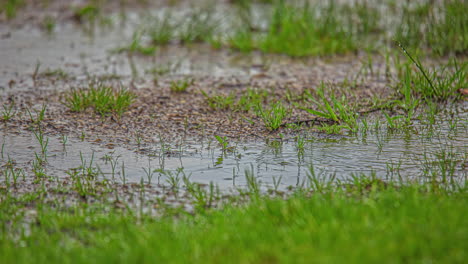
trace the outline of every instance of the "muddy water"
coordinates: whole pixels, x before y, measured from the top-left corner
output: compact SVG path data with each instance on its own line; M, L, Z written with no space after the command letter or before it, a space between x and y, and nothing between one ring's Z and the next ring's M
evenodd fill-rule
M122 79L150 76L156 71L163 71L172 75L192 75L216 77L221 76L245 76L258 73L254 65L264 64L267 59L259 54L247 56L224 50L213 50L208 44L197 44L190 47L175 45L158 48L153 56L129 55L125 53L116 53L117 50L131 43L133 33L138 26L136 22L127 22L121 27L117 20L112 27L94 27L92 33L71 23L58 25L55 34L47 34L36 27L28 26L17 29L11 29L4 25L0 25L0 90L29 90L33 85L32 76L38 64L38 74L50 71L60 70L67 74L70 79L83 80L90 76L117 76Z
M421 179L433 173L441 175L444 164L453 164L453 174L457 180L465 181L467 176L468 128L467 118L462 119L452 130L447 122L438 122L430 131L422 126L418 129L420 134L399 132L391 133L382 129L379 133L360 134L350 137L326 137L316 134L304 135L306 141L303 151L298 151L296 140L290 139L238 143L237 145L231 144L227 151L222 151L215 141L207 140L201 144L188 141L182 142L177 146L173 146L157 144L138 147L140 154L120 147L110 149L76 139L71 139L64 145L58 137L49 138L46 170L48 175L62 177L73 168L92 167L102 172L101 177L128 182L150 181L154 183L169 184L169 178L178 176L182 185L182 176L189 176L192 181L206 184L213 182L222 189L246 185L245 170L253 171L256 178L265 186L273 186L274 182L281 179L280 188L307 184L313 165L316 176L324 180L335 178L345 181L362 174L369 175L373 174L382 179ZM35 154L41 152L40 145L33 134L11 134L0 132L3 148L2 163L10 159L15 161L17 167L30 168Z

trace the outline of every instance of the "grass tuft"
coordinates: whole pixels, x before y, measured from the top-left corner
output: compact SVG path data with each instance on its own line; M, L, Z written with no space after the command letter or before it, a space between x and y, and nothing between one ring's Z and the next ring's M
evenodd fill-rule
M282 124L284 119L288 116L290 112L287 109L280 101L274 103L270 106L267 108L262 107L264 106L257 106L256 113L262 120L263 121L266 128L271 131L277 130Z
M228 95L217 94L212 96L208 95L205 91L201 91L202 95L205 97L206 101L211 109L216 110L226 110L234 106L235 98L235 94L231 93Z
M398 43L403 52L416 67L418 71L414 73L408 66L406 70L402 86L406 87L402 90L412 90L417 95L426 100L432 100L438 102L446 101L451 98L457 98L459 95L458 90L468 86L468 79L466 73L466 69L468 62L463 62L460 64L455 60L439 69L427 70L417 58L413 57L401 43ZM451 63L453 67L449 67ZM410 85L413 89L409 88Z
M135 98L135 95L131 92L123 88L115 89L113 87L104 85L100 83L95 84L91 84L89 89L73 89L65 95L65 100L64 104L72 111L77 112L82 112L91 107L98 115L105 116L109 114L116 114L120 117L129 107Z
M244 51L249 51L254 49L258 49L264 52L275 53L281 53L297 57L313 55L342 54L356 50L356 45L348 33L344 23L337 18L337 11L333 4L321 9L321 15L316 15L316 9L312 8L307 4L300 6L296 6L287 4L283 1L279 1L273 5L273 9L267 30L264 34L258 34L250 29L245 27L245 24L234 33L228 40L231 47Z
M328 99L324 93L325 87L323 81L316 91L318 97L319 97L317 101L309 92L307 99L311 101L316 107L316 109L301 106L296 104L299 108L319 117L331 120L337 124L341 124L337 128L336 125L332 131L336 131L342 129L340 128L345 128L351 131L356 132L358 127L357 122L357 113L352 107L348 105L346 96L343 95L341 99L337 99L332 93Z
M468 16L468 5L460 0L453 0L451 1L445 1L441 4L431 1L419 3L409 4L403 6L401 20L398 24L394 38L401 42L407 47L414 49L429 48L435 55L446 55L451 53L458 54L467 54L468 50Z
M182 80L172 81L171 80L170 87L171 92L177 93L181 93L186 92L188 87L193 84L194 81L191 79L186 79Z

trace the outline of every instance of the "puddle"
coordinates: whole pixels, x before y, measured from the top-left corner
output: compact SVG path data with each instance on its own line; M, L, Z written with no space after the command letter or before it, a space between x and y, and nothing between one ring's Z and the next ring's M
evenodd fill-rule
M80 85L93 76L117 77L122 80L131 80L139 77L148 80L159 78L163 75L180 76L193 76L213 78L220 77L233 77L241 79L265 77L264 71L271 67L282 68L279 72L273 73L284 79L287 77L285 71L292 64L300 65L307 64L306 60L300 61L279 55L267 55L257 52L253 52L246 54L232 51L228 49L215 49L209 44L197 44L183 45L173 44L157 47L153 56L145 56L136 54L116 53L116 49L130 45L134 33L144 25L145 15L160 16L164 14L165 8L146 11L128 11L124 23L118 13L110 15L111 25L93 27L91 32L84 26L79 26L70 22L58 24L53 34L48 34L36 26L28 25L13 29L7 25L0 25L0 90L15 92L39 88L32 78L38 64L38 74L49 72L58 71L66 73L65 81L59 85L52 85L48 82L39 87L43 89L56 89L61 90ZM333 58L333 65L328 65L330 58L312 59L311 65L318 66L312 72L306 71L307 76L318 77L336 82L337 71L340 76L339 80L346 78L349 70L356 67L356 58L348 58L341 62L339 58ZM258 12L255 8L253 12L255 17L262 17ZM184 15L183 10L173 14ZM275 76L266 76L270 78Z
M269 187L280 181L281 188L306 184L313 168L316 176L325 179L335 178L345 180L362 173L369 175L373 173L380 178L416 178L433 173L439 175L449 168L458 179L467 179L467 152L468 142L466 101L464 103L458 126L451 131L449 122L438 121L431 132L421 127L419 133L407 132L390 133L384 130L377 133L360 134L350 137L334 137L325 139L317 134L303 135L306 140L303 150L299 151L295 139L244 142L233 145L226 151L222 151L215 141L195 142L188 141L178 146L162 149L159 144L142 146L139 154L120 146L110 149L71 137L65 145L61 143L59 137L49 136L46 170L47 175L63 177L73 169L82 166L97 168L108 178L114 178L118 181L138 182L142 180L157 183L167 183L169 177L189 176L192 181L203 183L214 183L224 189L246 185L245 170L252 170L256 178ZM74 79L70 85L81 84L91 75L117 75L123 79L145 76L148 81L153 70L169 69L171 75L193 75L215 77L221 76L250 77L257 74L261 76L262 68L281 60L289 61L283 57L253 53L246 55L224 50L214 50L207 44L194 45L190 47L171 45L158 49L154 56L146 57L112 53L111 50L128 44L136 26L131 21L120 28L117 21L113 29L97 28L92 38L81 28L71 24L60 24L52 36L30 26L12 30L0 24L0 87L11 92L30 91L36 88L31 77L38 62L40 66L39 72L60 69ZM41 149L34 135L26 131L16 134L2 130L0 134L2 153L0 161L4 164L10 159L30 174L35 153L40 153ZM318 60L314 68L302 65L304 70L298 74L311 79L341 81L346 77L349 69L357 68L353 58L338 59L332 65ZM68 87L47 83L42 89L64 89ZM290 78L286 72L281 72L278 78ZM285 64L284 68L295 67L301 62L296 61L296 65ZM387 83L382 81L378 86L387 87ZM290 83L296 83L296 79L292 78ZM128 17L139 17L133 13ZM311 86L306 79L305 85Z
M189 47L180 45L170 45L157 48L153 56L130 55L123 53L115 53L116 49L121 48L131 43L132 36L141 21L138 14L130 11L122 27L117 15L113 15L113 26L103 27L96 27L92 35L81 27L71 23L58 25L53 34L47 34L38 28L27 26L13 30L6 26L0 26L0 88L4 90L12 90L16 91L25 90L35 87L31 76L39 64L38 73L60 70L73 79L80 81L86 80L89 76L117 76L122 79L146 76L151 76L156 71L167 73L173 75L189 75L219 77L226 76L247 76L258 73L256 66L265 64L266 56L253 53L248 55L231 52L227 50L215 50L208 44L194 44ZM49 84L49 89L53 88Z
M1 40L0 56L2 59L0 63L0 71L3 81L2 86L6 88L11 80L22 79L14 89L32 87L32 75L38 62L40 65L39 72L59 69L79 80L85 79L90 75L117 75L122 78L131 77L136 73L132 67L136 65L136 72L140 76L155 68L171 68L172 74L200 74L209 72L219 76L245 73L245 70L238 66L229 64L230 59L221 52L217 55L210 51L208 47L197 47L197 51L182 47L169 47L158 51L154 57L133 56L130 60L125 54L111 54L111 50L117 48L116 43L126 43L123 37L112 35L100 36L93 39L87 39L80 30L71 28L50 39L30 31L15 31L10 38Z
M186 141L178 146L170 146L152 145L139 148L146 154L139 154L121 147L111 149L75 139L70 139L64 146L59 137L49 137L46 171L48 175L62 177L73 168L77 168L81 166L99 168L103 173L104 177L118 181L132 182L149 181L153 183L168 184L170 177L178 177L181 185L183 176L189 176L192 181L206 184L213 182L222 189L228 189L232 187L241 187L246 185L245 170L253 171L256 178L265 186L272 186L280 179L280 188L307 184L311 166L313 166L316 176L323 180L338 179L345 181L362 174L369 175L373 174L382 179L423 179L425 174L443 175L443 170L452 170L458 181L465 181L467 176L468 124L466 117L462 119L452 131L448 122L438 122L431 131L420 128L419 135L407 132L391 133L384 131L377 133L361 134L351 137L337 137L325 138L317 134L303 135L306 140L303 151L298 151L296 140L288 139L266 142L247 142L230 145L227 151L222 151L215 141L195 142ZM3 164L9 159L13 159L18 167L30 168L34 158L34 153L41 153L41 147L33 134L16 134L0 132L3 149Z

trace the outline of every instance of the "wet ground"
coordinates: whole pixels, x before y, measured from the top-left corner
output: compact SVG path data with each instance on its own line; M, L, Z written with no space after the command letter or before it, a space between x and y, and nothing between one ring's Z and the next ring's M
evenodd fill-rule
M106 146L73 138L67 139L65 143L62 137L53 136L49 138L46 170L48 174L60 177L69 174L70 169L90 166L101 170L103 178L114 179L120 182L132 182L167 183L172 175L187 176L195 182L207 184L213 182L224 189L246 186L245 170L252 171L261 182L271 187L279 180L279 188L297 187L308 183L312 167L316 174L325 179L337 178L346 181L362 174L369 176L374 173L377 177L385 179L415 179L427 177L422 172L428 170L437 174L445 167L437 161L441 157L454 158L453 171L461 179L466 178L467 128L467 124L458 123L453 129L447 129L450 125L441 120L431 128L430 136L420 136L402 132L391 132L384 130L374 134L360 134L353 136L325 136L318 133L302 134L305 142L303 149L298 148L296 139L235 142L224 152L213 139L200 142L185 140L176 144L168 142L142 145L135 150L119 146ZM12 159L19 167L29 167L34 157L31 153L41 153L41 147L33 133L2 133L3 153L3 160ZM420 125L420 134L428 129Z
M369 63L367 54L296 60L284 56L255 53L246 54L224 49L216 50L205 44L196 44L189 46L172 45L158 49L154 56L120 53L114 51L130 42L139 14L130 12L124 23L115 11L113 26L97 26L90 31L81 25L66 19L58 24L50 34L36 25L17 27L7 24L0 25L0 100L3 106L14 102L16 115L1 125L2 163L13 162L17 168L24 168L27 177L32 177L35 153L41 153L41 147L34 133L36 125L28 115L27 108L36 116L43 104L48 106L41 126L48 140L45 169L47 175L64 178L83 167L92 167L101 172L99 176L122 183L142 181L156 185L174 185L174 178L181 186L183 175L195 182L206 184L212 182L224 190L246 185L245 170L252 171L258 180L269 187L283 189L309 184L311 178L351 180L353 176L374 174L381 179L395 178L416 179L432 173L439 174L452 169L459 179L467 179L467 101L446 108L451 110L438 116L438 120L430 125L417 121L412 131L392 131L382 127L371 133L358 133L354 135L328 135L307 126L296 128L284 128L272 133L262 125L260 119L250 113L227 111L215 111L209 108L200 90L212 94L239 94L250 87L267 90L272 99L285 98L288 94L299 95L323 81L337 84L354 83L348 95L352 99L390 98L393 94L393 69L388 69L383 57L377 56ZM71 89L85 87L94 79L117 86L122 85L136 94L136 101L122 117L110 116L103 118L90 112L73 113L63 105L64 94ZM191 78L194 82L185 93L173 93L170 89L170 81ZM286 123L310 119L309 113L295 109ZM230 148L223 150L215 139L214 135L227 137ZM440 157L446 157L450 164L439 164ZM306 141L303 147L298 146L298 137ZM336 94L347 93L339 89ZM456 112L455 118L448 112Z

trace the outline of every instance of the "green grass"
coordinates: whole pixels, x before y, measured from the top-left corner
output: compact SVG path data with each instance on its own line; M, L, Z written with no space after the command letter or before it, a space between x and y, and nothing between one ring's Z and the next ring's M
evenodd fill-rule
M220 22L213 17L213 10L209 8L199 8L194 10L180 22L180 25L177 31L177 35L180 42L185 43L207 42L217 33L217 29Z
M271 131L278 130L276 129L280 128L283 123L283 121L290 113L286 107L279 101L278 101L267 107L260 106L262 105L257 106L256 112L257 116L261 118L262 122L263 121L266 128Z
M234 33L228 40L230 47L244 51L248 51L257 49L269 53L280 53L299 57L313 55L342 54L355 51L357 46L347 30L344 23L337 19L335 7L331 5L325 8L321 9L323 13L320 17L314 14L315 9L306 4L299 6L295 6L286 4L282 1L278 1L274 6L266 32L262 34L258 34L245 27L245 24Z
M141 26L134 34L140 36L138 40L138 46L149 48L161 45L167 45L171 43L179 43L184 44L202 42L209 42L217 32L219 21L213 17L213 10L210 8L194 8L188 13L183 15L175 14L169 10L164 12L161 16L153 16L146 19ZM149 38L150 43L141 44L141 38Z
M25 5L24 0L4 0L0 6L0 14L6 13L5 14L7 19L12 19L16 17L18 9L19 9Z
M137 32L133 35L131 43L125 46L122 46L112 50L114 52L120 53L125 52L129 53L131 54L136 53L144 55L152 55L156 52L156 47L149 45L145 45L143 44L141 39L142 37L141 33Z
M411 5L404 5L401 20L398 24L394 38L402 43L406 46L412 49L429 49L436 55L446 55L451 53L460 54L466 54L468 50L468 16L468 5L460 0L444 1L442 5L433 1L428 1Z
M167 11L163 15L162 17L151 17L149 24L146 29L146 32L149 37L154 45L162 45L169 44L169 42L175 38L175 32L177 25L174 23L174 19L172 13Z
M357 112L348 104L346 96L343 95L340 99L336 98L332 91L330 94L328 99L325 93L325 84L321 83L319 87L315 91L318 97L317 100L313 95L309 93L306 99L312 102L315 107L314 108L308 107L303 107L297 104L296 104L299 108L308 112L316 116L324 118L329 120L335 122L335 124L340 124L340 126L334 126L332 131L336 131L342 128L345 128L351 131L356 132L358 127L357 122Z
M177 93L181 93L186 92L188 87L193 84L193 80L191 79L186 79L182 80L172 81L171 80L170 87L171 92Z
M235 106L236 110L247 112L251 110L253 110L259 105L264 103L268 96L268 92L269 91L250 88L248 88L245 93L242 94L237 102Z
M221 137L221 136L216 135L214 136L216 140L221 147L222 150L225 151L228 149L229 145L229 139L225 136Z
M170 217L155 218L146 216L138 217L133 213L125 212L102 205L83 205L66 209L46 204L27 207L35 213L26 213L32 218L21 227L26 215L19 210L40 197L32 195L18 199L6 197L0 205L0 263L30 263L32 258L37 263L259 263L418 263L426 262L443 263L464 263L468 257L468 218L466 207L468 200L466 190L450 194L443 192L428 192L417 186L398 188L379 188L375 185L369 185L367 194L340 192L305 193L298 192L288 199L270 198L259 196L243 206L226 205L222 210L211 210L191 215L183 214L176 218ZM25 232L14 233L24 227Z
M54 31L56 27L56 20L54 17L50 16L46 16L42 21L41 23L41 27L49 34L52 34Z
M468 86L468 81L466 71L466 67L468 66L468 62L457 62L456 60L452 60L447 64L440 67L429 70L423 66L421 62L409 52L400 44L399 44L404 53L417 69L413 71L409 66L405 68L403 79L399 85L402 89L406 99L405 100L407 105L411 104L409 98L409 93L413 93L414 95L423 99L438 102L448 101L450 99L458 99L459 95L458 90Z
M94 22L101 12L101 10L98 6L91 3L82 7L76 8L74 12L74 15L76 19L80 22L90 21Z
M206 93L205 91L201 91L202 94L205 98L207 103L211 109L216 110L225 110L229 109L233 107L235 102L235 95L234 93L230 93L229 95L216 94L211 96Z
M12 119L15 115L16 114L16 110L14 110L15 105L14 102L10 102L10 104L9 105L5 104L2 105L3 110L1 110L0 115L1 119L3 122L7 122Z
M95 84L91 84L89 89L73 89L66 94L65 97L64 105L74 112L82 112L92 107L93 111L101 116L105 116L109 114L116 114L120 117L130 106L135 98L135 95L131 92L123 88L116 89L110 86L99 83Z
M234 12L219 13L215 6L196 8L181 14L170 8L160 16L154 16L144 21L137 33L150 41L141 47L164 45L173 43L186 44L197 42L209 43L215 48L228 47L245 52L257 50L267 53L279 53L295 57L349 54L360 50L379 51L394 40L400 41L407 47L436 55L466 54L468 49L468 14L467 6L460 0L451 0L438 3L431 1L423 1L416 3L370 3L366 1L350 4L339 4L332 0L313 4L303 1L243 1L231 1ZM386 9L385 15L380 11L382 6ZM383 16L393 17L388 19Z

